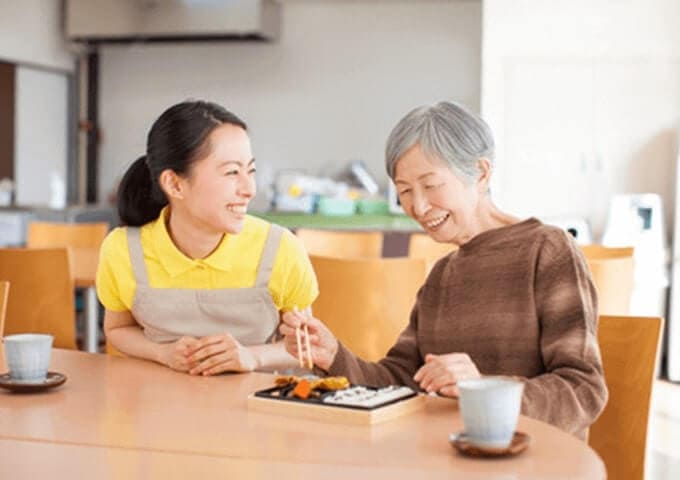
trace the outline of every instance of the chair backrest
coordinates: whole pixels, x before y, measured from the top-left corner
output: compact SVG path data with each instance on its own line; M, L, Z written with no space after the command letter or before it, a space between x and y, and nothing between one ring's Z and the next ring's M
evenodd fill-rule
M34 248L70 247L75 248L99 248L107 234L109 227L107 223L100 222L96 223L65 223L43 222L32 222L28 224L27 241L27 246Z
M650 401L661 336L663 319L654 317L600 316L598 334L606 381L609 392L609 400L602 414L590 428L589 443L604 461L608 474L608 478L634 480L643 479Z
M0 281L0 339L4 334L4 326L6 314L7 303L10 283L7 281Z
M69 261L71 273L76 282L76 286L88 286L93 284L97 269L99 249L108 232L109 227L107 223L102 222L96 223L69 223L31 222L28 227L27 240L27 247L34 248L44 248L65 247L69 249Z
M385 259L347 259L311 256L311 261L318 278L320 293L313 306L314 315L325 323L343 344L356 354L365 359L373 361L383 358L398 336L408 323L410 313L418 290L425 280L426 268L424 259L393 258Z
M426 260L428 273L437 261L451 252L458 249L458 246L448 243L440 243L435 241L428 235L424 233L412 233L409 239L408 258L421 258Z
M0 249L0 279L11 282L12 294L7 303L7 312L5 324L5 334L24 333L48 333L54 335L54 347L76 349L75 314L73 296L74 283L70 275L67 250L63 248L55 249Z
M383 236L383 232L330 231L330 230L297 229L296 234L301 240L310 255L345 258L380 258L382 254Z
M595 285L598 291L598 297L599 313L609 315L625 315L629 313L631 299L633 290L635 266L634 251L632 247L611 248L598 245L585 245L580 247L588 265Z

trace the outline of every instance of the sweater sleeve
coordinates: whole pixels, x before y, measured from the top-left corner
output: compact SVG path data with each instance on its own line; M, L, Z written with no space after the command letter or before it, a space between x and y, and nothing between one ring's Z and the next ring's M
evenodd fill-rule
M416 304L411 313L409 323L405 329L398 338L395 344L388 352L385 358L377 362L369 362L362 360L341 344L333 362L328 371L332 375L345 375L353 383L380 387L391 385L405 385L419 391L419 385L413 380L413 376L423 363L417 344L417 331L418 309ZM422 287L417 297L419 298L422 291Z
M561 232L546 237L539 247L535 276L535 303L541 329L540 350L546 373L524 380L525 387L522 405L522 414L547 422L581 437L602 411L608 398L597 337L597 296L588 268L578 247Z

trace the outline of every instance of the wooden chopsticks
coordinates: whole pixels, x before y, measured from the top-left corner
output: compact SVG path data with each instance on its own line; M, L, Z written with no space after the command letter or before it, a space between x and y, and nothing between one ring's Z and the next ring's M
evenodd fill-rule
M311 346L309 338L308 327L306 323L302 327L302 333L300 327L296 327L295 334L296 332L296 338L299 366L304 369L305 365L305 360L303 359L302 348L302 340L301 336L304 334L305 347L306 353L306 365L308 369L313 369L314 364L312 359L311 352ZM295 306L294 311L298 312L297 306Z

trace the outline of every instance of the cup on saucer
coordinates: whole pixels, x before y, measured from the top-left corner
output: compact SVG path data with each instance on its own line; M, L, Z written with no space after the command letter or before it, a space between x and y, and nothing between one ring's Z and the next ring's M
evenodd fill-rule
M512 441L516 427L520 410L523 388L523 383L508 377L492 377L462 380L457 383L459 394L459 404L465 430L464 434L467 442L476 446L497 449L502 449L508 447Z
M10 377L13 380L30 383L36 383L45 381L48 371L51 355L53 339L53 335L28 333L5 336L4 341L6 361Z

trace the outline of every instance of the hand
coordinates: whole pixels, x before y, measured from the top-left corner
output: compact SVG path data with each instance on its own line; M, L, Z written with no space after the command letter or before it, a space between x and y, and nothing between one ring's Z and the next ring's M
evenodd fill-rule
M474 378L479 378L480 374L476 366L467 354L463 353L453 353L449 354L439 355L428 354L425 358L425 364L418 370L414 376L414 380L419 383L420 387L428 393L437 392L445 396L454 397L458 397L458 390L455 384L460 380Z
M189 373L193 375L213 375L225 372L249 372L258 367L258 360L255 354L248 348L243 346L228 333L224 333L201 338L190 349L188 359L191 366Z
M334 361L338 348L338 341L327 327L319 320L313 317L311 314L295 310L282 314L282 323L279 329L280 333L284 336L284 341L285 347L289 354L298 359L298 348L296 336L296 328L301 327L306 324L308 329L312 361L318 367L324 370L328 370ZM301 340L302 358L306 361L306 344L304 336L304 330L301 329Z
M193 345L194 345L199 341L192 337L183 337L174 342L160 345L160 349L158 357L158 361L176 371L185 372L189 371L191 365L187 357Z

